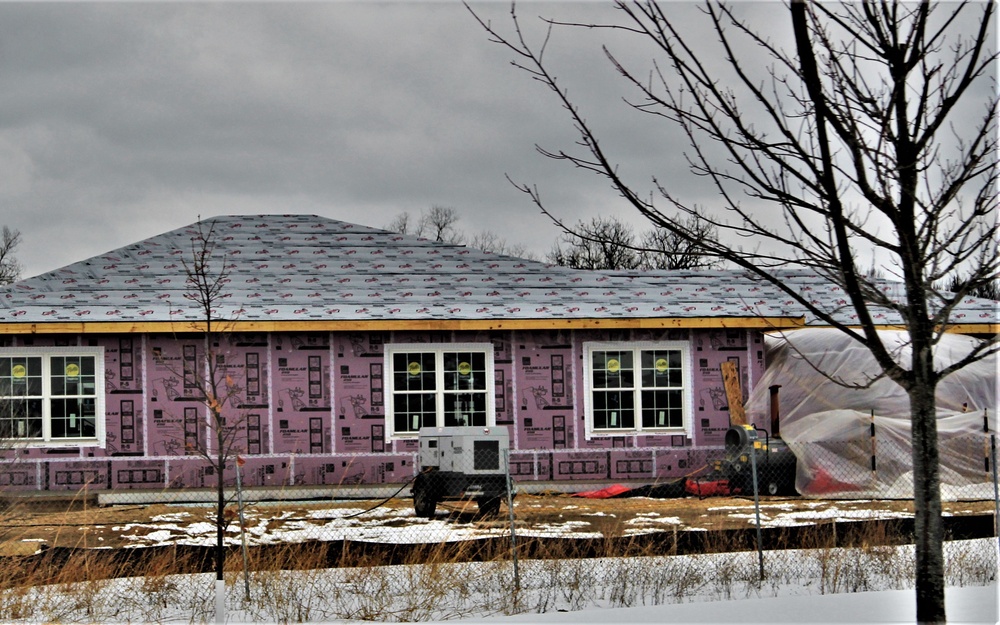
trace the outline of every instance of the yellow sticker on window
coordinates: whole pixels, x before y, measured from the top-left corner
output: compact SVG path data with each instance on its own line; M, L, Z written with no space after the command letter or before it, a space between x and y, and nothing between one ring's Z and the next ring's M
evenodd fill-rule
M620 364L619 360L611 358L607 362L606 367L609 372L613 373L617 373L620 369Z
M471 364L467 362L460 362L458 366L458 371L460 375L466 376L470 374L472 370Z
M78 377L80 373L79 365L75 363L70 363L66 365L65 373L67 377Z
M421 374L421 366L419 362L410 362L407 369L409 375L414 376Z
M660 358L655 361L655 368L657 372L661 373L665 373L668 368L668 361L664 358Z
M25 377L26 373L26 369L24 365L20 364L17 364L12 367L12 376L15 378L21 378Z

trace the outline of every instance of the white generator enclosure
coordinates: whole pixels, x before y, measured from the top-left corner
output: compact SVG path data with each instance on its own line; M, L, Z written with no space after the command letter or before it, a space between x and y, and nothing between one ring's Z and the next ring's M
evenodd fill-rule
M509 501L515 492L508 471L509 434L506 427L455 426L451 427L424 427L419 430L419 457L420 473L416 476L412 490L415 510L419 517L433 517L438 502L448 500L475 501L483 515L497 514L502 501Z
M422 427L419 432L419 460L422 471L431 468L441 471L450 471L473 475L502 473L506 470L502 462L509 450L509 435L506 427L493 427L456 426L452 427Z

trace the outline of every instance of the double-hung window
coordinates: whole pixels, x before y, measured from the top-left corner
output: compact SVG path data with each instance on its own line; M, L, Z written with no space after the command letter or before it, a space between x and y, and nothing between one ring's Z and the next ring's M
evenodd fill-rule
M0 439L32 445L49 446L68 444L104 444L104 363L103 348L54 348L16 348L0 349Z
M689 346L686 342L595 343L584 343L585 370L584 375L586 426L586 436L614 435L644 433L675 433L687 431L690 425L691 383Z
M387 368L388 428L390 436L408 436L417 434L422 426L491 426L495 424L493 353L493 344L449 344L437 347L426 345L386 345Z

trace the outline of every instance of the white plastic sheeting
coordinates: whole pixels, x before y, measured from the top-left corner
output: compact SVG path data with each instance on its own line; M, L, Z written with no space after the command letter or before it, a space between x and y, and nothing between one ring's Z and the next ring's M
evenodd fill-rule
M912 498L911 422L908 396L902 388L887 378L877 379L880 369L868 349L841 332L833 329L803 329L768 338L767 371L748 398L747 417L760 428L770 423L770 386L779 385L780 435L797 457L796 489L804 496L863 498ZM997 360L995 355L968 366L946 377L936 389L942 497L947 500L993 497L990 437L997 430ZM963 335L946 335L934 353L938 370L968 354L977 340ZM884 331L885 344L894 346L897 361L906 365L910 356L906 333ZM833 380L866 388L846 388Z

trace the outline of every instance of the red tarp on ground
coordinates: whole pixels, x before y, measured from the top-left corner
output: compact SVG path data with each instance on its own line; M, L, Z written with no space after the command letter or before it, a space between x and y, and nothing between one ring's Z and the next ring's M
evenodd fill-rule
M577 493L573 494L572 496L597 499L612 498L620 495L631 490L631 489L619 484L615 484L599 490Z
M856 492L864 489L863 485L843 482L832 477L826 470L821 467L816 472L816 476L806 487L803 491L802 495L822 495L830 493L843 492Z
M728 479L708 480L702 481L700 480L688 479L685 484L685 491L689 494L704 498L704 497L721 496L727 496L734 493L730 488Z

